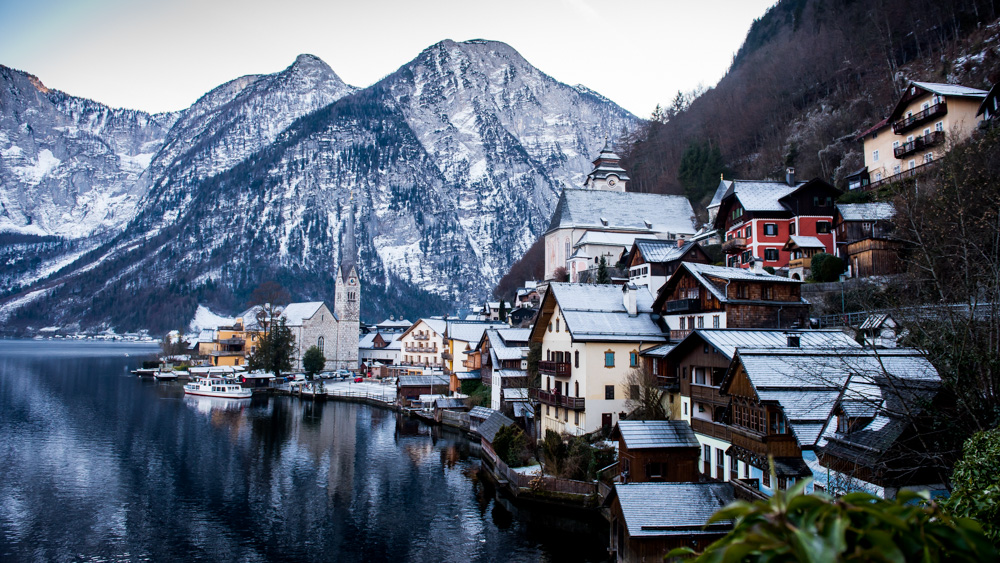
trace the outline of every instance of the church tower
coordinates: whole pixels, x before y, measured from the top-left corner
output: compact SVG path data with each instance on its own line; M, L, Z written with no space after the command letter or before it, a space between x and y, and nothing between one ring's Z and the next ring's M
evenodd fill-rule
M338 369L358 369L361 283L357 266L357 246L355 237L353 191L342 231L340 249L340 263L337 270L335 284L335 308L334 312L338 319L337 365Z
M584 189L625 192L629 178L625 170L620 166L620 156L613 152L607 142L598 155L597 159L593 161L594 169L587 177L584 185Z

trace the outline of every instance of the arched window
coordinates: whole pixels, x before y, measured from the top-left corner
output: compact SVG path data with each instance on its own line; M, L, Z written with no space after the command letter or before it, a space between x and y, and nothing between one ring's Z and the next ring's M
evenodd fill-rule
M325 337L321 336L317 338L317 346L321 352L324 352L324 338Z
M579 368L579 359L580 355L579 354L579 350L576 350L574 354L575 364L574 368Z

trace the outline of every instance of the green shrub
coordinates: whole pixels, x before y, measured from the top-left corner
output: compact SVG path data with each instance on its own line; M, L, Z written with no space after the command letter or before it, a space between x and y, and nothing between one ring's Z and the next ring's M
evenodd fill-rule
M952 495L943 504L955 515L974 519L981 523L987 536L996 544L1000 545L1000 483L996 480L1000 470L1000 427L976 433L965 442L963 449L963 457L957 462L951 479L953 487Z
M811 258L811 276L814 281L821 282L828 282L837 281L840 275L844 270L844 261L833 255L825 253L818 253Z
M510 467L518 467L524 465L528 458L528 453L526 449L527 443L526 437L521 429L515 426L509 425L505 425L500 428L495 435L492 444L494 450L499 458Z

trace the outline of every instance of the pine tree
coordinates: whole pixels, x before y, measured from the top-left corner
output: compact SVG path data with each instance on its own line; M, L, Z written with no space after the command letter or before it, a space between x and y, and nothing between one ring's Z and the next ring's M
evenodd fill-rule
M612 283L610 277L607 267L607 262L605 257L601 255L598 265L596 280L596 283L604 285Z

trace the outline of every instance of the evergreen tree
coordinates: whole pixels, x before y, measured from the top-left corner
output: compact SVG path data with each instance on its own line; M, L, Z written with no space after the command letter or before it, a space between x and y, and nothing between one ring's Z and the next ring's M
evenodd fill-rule
M507 321L508 314L506 304L504 299L501 299L500 302L498 316L499 314L499 320L503 322Z
M720 176L726 172L724 161L718 146L705 141L699 142L695 141L689 144L683 154L678 171L678 179L683 187L688 198L696 202L702 200L708 194L713 193L719 184Z
M596 283L604 285L611 283L610 275L607 268L607 262L605 257L601 255L598 265L596 280Z
M292 367L292 357L294 349L294 337L291 331L287 326L284 317L278 317L271 325L267 331L261 334L257 348L248 360L250 370L261 370L279 377L282 371L289 371Z
M313 345L307 350L303 357L303 369L307 378L311 380L318 373L323 370L326 360L325 356L318 346Z

